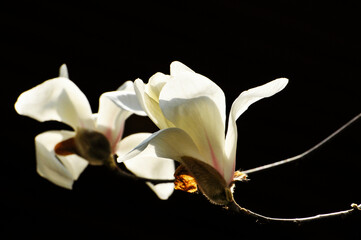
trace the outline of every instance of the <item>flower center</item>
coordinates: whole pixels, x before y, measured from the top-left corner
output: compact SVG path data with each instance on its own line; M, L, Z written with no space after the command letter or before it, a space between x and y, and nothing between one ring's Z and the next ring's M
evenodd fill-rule
M175 188L176 190L180 190L191 193L196 192L198 189L196 180L194 179L183 165L180 165L176 170L174 174L175 180L174 185L175 183Z

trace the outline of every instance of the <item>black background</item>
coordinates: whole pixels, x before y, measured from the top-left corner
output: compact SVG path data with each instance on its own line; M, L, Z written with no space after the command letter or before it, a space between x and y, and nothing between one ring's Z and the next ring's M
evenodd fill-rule
M59 65L67 63L70 77L87 96L95 113L98 107L98 99L101 93L114 90L125 81L140 78L145 81L157 71L169 73L169 64L177 59L217 83L225 91L228 111L234 99L243 91L279 77L286 77L291 80L285 90L273 97L254 104L237 122L239 135L237 157L237 168L247 169L299 154L317 143L361 111L360 82L361 40L359 36L361 20L360 10L355 4L343 2L322 4L315 1L226 1L188 1L145 2L79 1L29 1L9 3L0 7L2 108L3 114L1 177L1 227L5 230L4 234L51 237L56 236L112 236L118 239L138 238L146 236L172 239L193 237L231 239L254 239L260 237L298 239L361 239L360 217L339 218L300 225L260 224L251 219L230 213L218 206L211 205L201 194L189 194L177 191L166 201L158 200L148 187L143 184L117 178L101 167L87 167L71 191L59 188L36 174L33 139L36 135L47 130L67 128L59 123L42 123L16 114L13 105L20 93L46 80L57 76ZM250 176L251 182L237 184L235 198L239 204L261 214L277 217L301 217L347 209L352 202L361 203L360 181L361 163L360 138L361 122L358 121L327 144L301 161ZM141 131L153 132L158 130L149 119L133 116L126 123L126 135Z

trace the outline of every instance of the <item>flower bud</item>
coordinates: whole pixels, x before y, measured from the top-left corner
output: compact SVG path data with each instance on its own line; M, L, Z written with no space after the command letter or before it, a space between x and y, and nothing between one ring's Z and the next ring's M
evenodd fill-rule
M195 179L200 190L212 203L226 206L233 202L233 195L231 190L222 176L213 167L206 163L191 157L185 156L181 158L181 162L189 174Z
M75 138L74 138L77 151L78 154L85 159L88 160L91 165L102 165L108 160L111 155L111 146L107 138L101 133L96 131L85 129L78 129Z

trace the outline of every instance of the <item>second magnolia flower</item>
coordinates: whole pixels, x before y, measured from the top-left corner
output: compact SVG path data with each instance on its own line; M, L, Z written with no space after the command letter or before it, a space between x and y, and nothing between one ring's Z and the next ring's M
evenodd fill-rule
M134 92L133 82L126 81L118 90L102 94L99 101L99 112L93 114L88 100L84 94L68 77L67 67L63 65L60 70L60 76L46 81L22 93L15 104L15 110L21 115L25 115L40 121L60 121L70 126L74 131L48 131L40 134L35 138L37 173L57 185L71 190L74 182L84 170L88 164L95 165L111 164L115 166L113 158L129 151L149 136L151 133L138 133L130 135L122 139L125 121L128 117L134 113L142 116L146 115L139 105ZM125 162L126 167L137 176L153 179L171 178L174 170L174 163L168 159L153 157L146 158ZM173 193L173 183L168 183L155 185L147 182L150 188L162 199L166 199ZM118 100L118 107L110 100L115 94Z
M223 92L216 84L206 77L195 72L183 64L176 61L170 65L170 75L157 73L150 78L147 84L138 78L134 83L134 88L140 104L149 117L161 130L153 134L139 145L131 152L118 160L123 161L130 159L140 158L151 155L164 158L171 158L181 163L181 167L195 179L200 190L212 203L226 205L234 200L230 189L234 180L237 140L237 129L236 120L253 103L263 98L272 96L282 90L288 84L288 79L280 78L258 87L242 92L232 104L228 120L227 134L225 134L226 124L226 111L225 96ZM112 98L115 103L119 103L118 99Z

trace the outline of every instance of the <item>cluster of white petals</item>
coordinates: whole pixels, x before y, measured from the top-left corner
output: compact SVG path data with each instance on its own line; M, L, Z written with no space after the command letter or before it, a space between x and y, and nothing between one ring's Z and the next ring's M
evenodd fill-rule
M59 77L47 81L21 94L15 105L15 109L19 114L28 116L40 121L54 120L63 122L72 127L75 131L51 131L40 134L35 138L37 159L37 170L40 175L60 186L70 188L88 164L93 162L79 154L59 155L54 149L57 144L67 139L75 137L80 132L84 130L101 133L109 142L111 150L111 156L119 156L118 162L124 162L127 168L137 176L156 179L172 179L175 170L173 160L178 161L196 181L199 188L213 203L225 205L232 201L232 194L230 189L233 182L236 162L237 130L236 120L245 112L250 105L261 99L272 96L282 90L287 85L288 79L280 78L258 87L242 92L233 103L229 115L226 133L226 104L224 92L216 84L206 77L195 72L180 62L173 62L170 67L170 75L159 73L154 74L146 84L140 78L133 82L127 81L116 91L104 93L100 96L99 112L93 115L88 100L75 84L69 80L65 65L61 69ZM153 134L147 133L137 133L122 139L125 120L133 113L142 116L146 115L161 129ZM153 184L147 183L161 199L166 199L172 194L174 187L173 183Z
M119 160L124 161L130 159L141 158L146 155L155 155L159 157L173 159L181 163L195 179L201 191L213 202L224 205L233 200L230 196L230 188L232 184L235 170L237 139L237 129L236 120L250 105L263 98L270 97L283 89L288 84L288 79L280 78L258 87L242 92L233 103L229 114L227 135L225 134L226 124L226 116L225 95L219 86L206 77L195 72L183 64L176 61L170 65L170 75L159 73L154 74L146 85L142 80L138 79L134 82L135 92L142 107L149 117L161 130L155 133L144 141L131 152Z
M100 133L108 140L110 147L110 151L111 157L116 155L119 156L125 151L129 151L151 135L150 133L139 133L128 136L122 140L125 120L132 114L136 114L142 116L146 115L138 103L136 96L134 92L133 82L127 81L116 91L104 93L100 96L98 113L93 114L89 103L84 93L68 78L68 74L65 64L60 69L60 76L56 78L48 80L29 90L21 94L15 104L15 108L18 113L35 119L39 121L60 121L70 126L75 131L47 131L36 136L35 140L37 167L37 173L55 184L65 188L71 189L74 182L89 164L98 164L77 154L70 154L64 155L56 153L55 148L56 145L68 139L74 138L79 132L84 131ZM164 179L168 179L172 178L174 170L174 164L171 160L154 157L151 159L146 159L135 161L127 161L124 163L128 169L138 176L147 178ZM173 192L173 183L158 184L160 186L154 186L148 182L148 184L161 199L167 199ZM124 103L124 105L116 105L110 100L114 95Z

